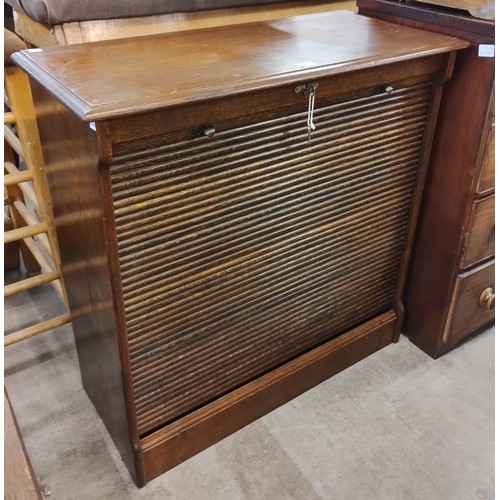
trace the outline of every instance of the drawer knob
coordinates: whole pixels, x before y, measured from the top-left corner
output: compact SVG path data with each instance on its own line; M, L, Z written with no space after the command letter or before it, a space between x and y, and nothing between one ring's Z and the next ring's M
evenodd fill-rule
M495 299L495 295L493 289L491 288L486 288L481 294L479 300L480 304L488 309L492 309L494 306Z

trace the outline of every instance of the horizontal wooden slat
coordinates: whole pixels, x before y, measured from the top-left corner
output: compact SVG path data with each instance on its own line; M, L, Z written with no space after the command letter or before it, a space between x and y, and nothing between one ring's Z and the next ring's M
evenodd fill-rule
M8 173L14 175L4 175L4 185L19 184L19 188L21 189L22 193L29 201L33 207L38 208L38 201L33 187L31 181L30 183L26 182L33 179L32 173L28 171L20 171L17 166L10 162L4 162L4 168Z
M59 279L60 275L56 270L51 272L45 273L39 275L24 279L21 281L10 284L4 286L4 297L8 297L20 292L51 282L55 280Z
M200 272L198 268L198 262L199 256L185 255L181 246L174 248L174 255L188 266L191 257L191 274L187 273L180 275L171 276L170 269L163 273L158 270L157 277L166 277L162 284L154 288L149 287L146 292L143 287L137 286L141 281L136 278L134 286L127 286L128 280L124 282L124 291L131 290L130 294L126 296L127 316L129 320L142 313L155 308L160 301L171 296L176 289L183 291L190 289L192 283L202 283L217 273L224 274L231 269L235 270L240 266L254 260L261 260L264 254L269 257L283 254L286 247L302 243L309 240L313 240L318 232L333 234L341 229L342 225L349 223L358 216L359 210L363 209L369 212L383 208L384 199L395 193L385 186L381 195L373 189L372 193L374 201L372 206L360 199L355 203L351 201L352 209L348 210L340 203L340 215L333 219L328 219L323 212L318 211L318 217L313 211L309 217L310 224L307 228L307 211L305 223L302 217L298 222L294 219L283 222L289 224L290 231L283 231L278 227L275 231L281 238L274 242L270 235L267 246L265 239L263 244L259 247L255 247L254 233L246 233L241 244L235 236L233 241L223 242L214 237L206 242L210 245L221 246L230 254L222 264L215 260L215 254L212 266L204 264ZM411 179L406 181L407 193L411 191ZM395 188L400 197L403 185ZM205 251L208 260L211 252L217 254L209 249ZM177 263L171 261L172 271L176 269ZM231 253L232 242L235 248Z
M32 236L46 232L48 228L45 223L39 223L35 225L22 227L4 232L4 243L9 243L14 241L18 241L27 237Z
M128 327L128 334L132 351L136 353L141 346L149 348L153 346L151 342L158 343L162 340L161 329L165 329L168 324L173 325L186 321L182 312L183 305L189 304L190 320L197 318L198 314L206 318L210 312L205 304L201 301L202 295L199 291L196 295L198 299L195 305L190 299L191 293L183 295L180 299L173 295L173 300L156 308L150 313L140 315L137 320L129 319L127 323ZM345 228L336 234L337 238L332 242L327 234L320 242L316 242L315 247L321 254L315 259L311 259L309 252L309 247L305 245L297 251L279 255L279 264L278 268L272 259L252 269L246 269L246 277L253 285L258 286L261 281L265 282L270 271L274 272L274 282L266 288L271 294L275 288L283 287L287 282L287 274L294 272L297 268L312 277L321 272L317 270L317 264L330 257L327 251L338 252L348 234L349 228ZM234 280L226 281L222 280L212 281L206 291L205 297L214 296L220 297L212 302L221 308L228 307L231 301L241 299L244 308L251 306L250 295L247 291L241 290L241 280L236 276ZM367 229L363 236L357 239L357 244L380 241L377 234L381 226ZM288 278L296 283L300 282L299 277L292 275ZM396 216L392 214L387 217L388 224ZM341 261L338 266L344 266Z
M29 181L33 179L31 172L27 171L19 171L13 163L9 162L4 162L4 168L9 173L4 175L4 185L9 186Z
M12 124L16 123L16 118L13 112L4 112L4 123L5 125Z
M51 273L55 271L53 262L50 262L41 250L33 238L34 237L29 237L25 238L22 238L28 248L31 252L39 264L41 269L43 273ZM65 301L65 295L61 284L59 280L49 282L53 287L60 297Z
M10 186L19 184L25 182L31 181L33 177L32 176L30 172L24 171L17 174L8 174L4 175L4 186Z
M8 346L35 336L55 328L71 322L71 316L68 314L64 314L51 319L23 329L17 332L5 335L4 340L4 346Z
M203 400L206 392L222 391L236 380L253 377L266 365L282 362L323 340L326 330L333 336L348 328L355 316L358 321L372 316L390 306L390 301L379 296L363 302L363 316L358 312L359 304L348 294L352 287L347 284L342 288L337 288L336 310L327 302L321 301L321 296L326 297L329 290L328 285L319 286L315 293L307 294L302 301L296 301L293 309L285 308L278 314L265 314L261 308L260 314L247 315L241 319L246 321L248 326L237 335L238 329L231 324L227 325L223 336L214 344L211 337L207 337L207 342L189 346L190 356L189 366L168 355L156 368L153 375L151 371L135 373L141 377L141 385L134 387L136 395L137 407L144 415L144 419L149 418L145 413L148 408L156 414L158 403L164 403L163 413L172 414L180 410L180 402L184 401L184 412ZM368 279L363 285L356 287L356 292L361 295L369 287L382 292L395 285L396 271L386 272L376 279L368 268L358 276ZM269 337L278 333L287 326L288 345L270 342ZM244 364L228 364L226 360L241 357L243 353L247 358ZM311 320L316 315L325 314L325 319L315 323ZM152 375L142 382L145 375ZM309 324L306 334L303 328ZM191 398L185 398L190 391ZM315 304L307 304L308 299ZM173 343L170 349L177 347Z
M38 218L29 210L24 202L18 199L13 202L13 204L28 225L34 226L40 223ZM51 255L51 249L47 234L46 233L42 233L38 235L37 240L41 247L48 254L46 255Z

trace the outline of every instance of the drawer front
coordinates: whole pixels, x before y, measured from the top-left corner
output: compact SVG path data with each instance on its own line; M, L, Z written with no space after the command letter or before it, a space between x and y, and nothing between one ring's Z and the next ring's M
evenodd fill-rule
M336 336L392 308L432 89L428 84L348 101L321 106L314 112L316 129L308 143L305 111L217 132L213 137L177 141L140 151L137 144L112 162L111 177L125 315L139 433L143 436Z
M495 185L495 123L494 100L494 92L491 98L489 115L485 132L484 131L486 145L485 145L480 167L481 169L478 182L477 191L480 194L493 190Z
M494 224L495 214L495 196L492 195L482 200L478 200L474 201L463 253L461 264L462 269L470 266L482 260L493 257L495 248L495 228Z
M444 334L444 342L454 344L479 329L492 322L494 317L495 269L494 262L489 262L471 271L460 274L457 278L455 285L452 299Z
M495 148L494 125L493 123L488 134L488 136L485 154L481 170L477 192L479 193L483 193L494 189L495 183L495 158L494 154Z

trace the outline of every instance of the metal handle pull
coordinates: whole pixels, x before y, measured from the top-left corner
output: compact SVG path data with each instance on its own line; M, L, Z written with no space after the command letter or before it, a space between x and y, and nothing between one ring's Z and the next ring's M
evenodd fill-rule
M395 90L393 86L391 85L385 84L377 87L377 92L381 94L385 94L383 93L390 95Z
M200 128L195 131L195 137L207 137L211 138L215 135L216 131L215 127L211 125L207 126L205 126Z
M479 299L479 303L483 306L488 309L493 309L494 307L495 298L495 294L492 288L486 288L481 294Z

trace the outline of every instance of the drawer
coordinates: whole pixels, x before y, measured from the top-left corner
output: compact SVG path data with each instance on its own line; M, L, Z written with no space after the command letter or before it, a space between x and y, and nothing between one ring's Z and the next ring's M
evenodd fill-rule
M493 189L495 181L495 168L494 164L495 158L494 154L495 148L495 128L494 117L492 117L490 127L489 125L489 130L486 131L487 135L486 144L479 177L477 189L477 193L484 193Z
M495 204L495 196L492 195L484 199L474 201L468 230L465 242L464 250L461 261L460 266L463 269L472 265L481 260L494 256L495 238L494 220Z
M444 342L455 344L468 335L492 322L494 318L494 261L482 265L475 269L458 275L455 284L450 308L444 332Z

